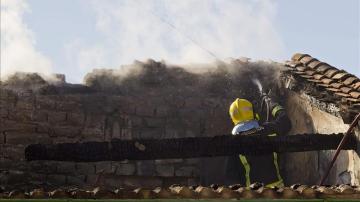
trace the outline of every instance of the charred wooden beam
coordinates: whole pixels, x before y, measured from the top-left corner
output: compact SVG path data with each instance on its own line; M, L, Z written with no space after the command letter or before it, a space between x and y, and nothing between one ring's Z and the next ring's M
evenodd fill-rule
M115 139L109 142L86 142L80 143L42 144L37 144L29 145L25 151L26 160L46 160L69 161L85 162L106 161L137 160L162 159L173 158L190 158L199 157L226 156L239 154L254 155L260 155L275 152L283 153L284 152L297 152L323 150L332 150L336 149L344 134L297 134L299 135L277 136L251 135L245 136L234 136L230 135L211 137L196 137L188 138L166 139L123 140ZM355 138L350 138L346 143L343 149L346 150L356 149L357 144Z

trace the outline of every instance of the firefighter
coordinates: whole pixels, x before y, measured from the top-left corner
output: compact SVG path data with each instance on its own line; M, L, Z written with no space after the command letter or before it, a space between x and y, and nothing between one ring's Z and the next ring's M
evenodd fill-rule
M263 133L269 135L269 136L282 135L286 134L291 128L291 123L287 116L283 107L270 99L268 96L264 95L262 99L266 104L267 114L268 120L260 121L260 118L258 114L254 112L253 106L251 102L245 99L241 99L237 98L231 105L229 111L230 116L235 126L232 131L232 135L241 135L242 132L254 130L262 126L264 129ZM246 156L242 155L229 157L226 170L227 174L227 183L237 183L246 184L248 187L251 183L258 182L263 182L268 187L273 187L275 186L279 187L284 186L283 180L280 173L278 161L278 156L275 152L272 154L257 156ZM248 133L242 133L245 134L250 134Z

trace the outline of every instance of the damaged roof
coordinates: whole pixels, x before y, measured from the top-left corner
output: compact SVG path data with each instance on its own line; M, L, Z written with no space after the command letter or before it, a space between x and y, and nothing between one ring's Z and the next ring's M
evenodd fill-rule
M292 56L291 61L287 61L285 65L290 68L289 72L292 77L297 83L296 87L292 86L290 81L288 82L286 87L296 91L302 91L313 97L318 101L329 104L333 104L339 108L339 113L346 123L349 123L354 116L360 111L360 79L356 76L345 71L332 66L313 57L308 54L297 53Z

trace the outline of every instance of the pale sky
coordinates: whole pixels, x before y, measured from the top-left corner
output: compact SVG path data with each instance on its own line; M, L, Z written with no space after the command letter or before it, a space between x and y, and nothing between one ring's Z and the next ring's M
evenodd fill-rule
M94 68L117 68L121 65L132 63L134 59L142 60L152 58L178 64L212 62L215 58L211 54L215 55L218 59L234 58L242 56L257 59L272 60L282 62L290 59L295 52L307 53L338 68L360 76L360 43L359 36L360 22L359 15L360 5L358 0L279 0L275 1L267 0L119 0L60 0L56 1L42 0L1 0L1 75L9 74L15 71L35 71L45 73L65 73L68 81L76 83L82 82L84 75Z

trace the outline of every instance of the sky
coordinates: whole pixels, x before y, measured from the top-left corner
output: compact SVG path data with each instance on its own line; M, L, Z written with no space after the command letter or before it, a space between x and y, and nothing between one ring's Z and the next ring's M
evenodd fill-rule
M166 0L69 0L54 1L43 0L1 0L1 73L3 77L16 71L39 72L44 74L59 73L65 74L68 82L79 83L83 81L84 76L94 68L118 68L124 64L129 64L136 60L144 60L151 58L175 64L182 64L211 62L217 59L248 57L254 60L272 60L282 62L289 60L295 52L307 53L338 68L360 76L360 15L360 1L356 0L339 1L335 0L187 0L178 1Z

